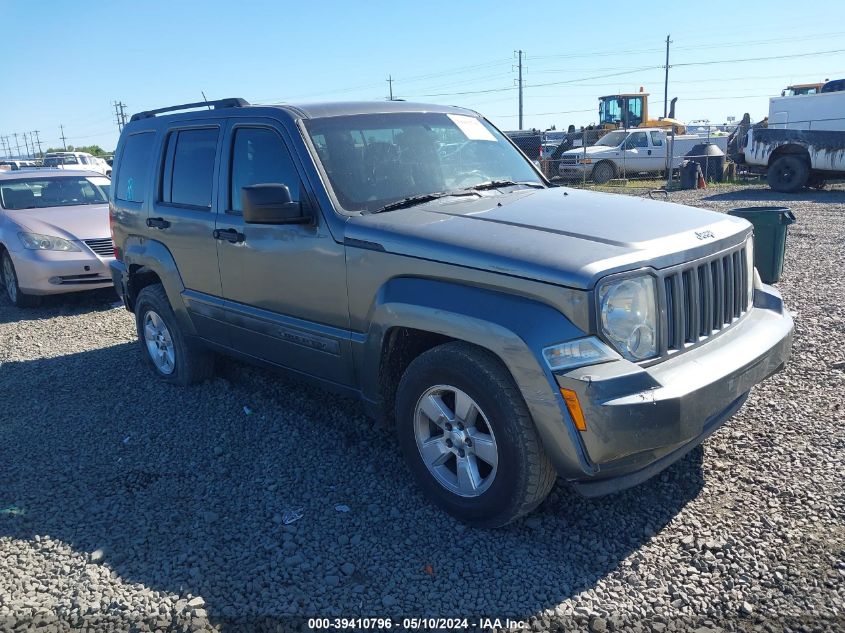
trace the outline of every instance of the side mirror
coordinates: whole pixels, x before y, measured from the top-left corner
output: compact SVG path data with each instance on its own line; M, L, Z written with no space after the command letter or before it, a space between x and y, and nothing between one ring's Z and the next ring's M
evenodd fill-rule
M274 183L249 185L241 189L241 199L244 222L248 224L309 224L312 219L310 215L304 212L303 205L299 202L293 202L288 185Z

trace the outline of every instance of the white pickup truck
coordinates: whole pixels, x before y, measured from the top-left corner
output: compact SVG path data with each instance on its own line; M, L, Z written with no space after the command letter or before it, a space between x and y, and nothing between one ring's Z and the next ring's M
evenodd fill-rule
M111 177L111 168L105 160L85 152L68 152L49 152L45 154L43 161L43 166L61 169L78 170L85 170L98 172L108 177Z
M822 186L827 179L845 177L845 92L839 91L771 98L769 106L768 127L752 129L748 132L743 158L746 164L765 168L769 185L772 189L782 192L794 192L806 186Z
M692 134L677 135L667 134L667 130L656 128L617 129L604 135L592 146L573 149L561 154L557 173L566 180L592 179L598 185L615 178L651 173L665 173L671 156L671 169L678 169L685 156L695 145L703 143L716 143L724 153L727 147L727 136L712 136Z

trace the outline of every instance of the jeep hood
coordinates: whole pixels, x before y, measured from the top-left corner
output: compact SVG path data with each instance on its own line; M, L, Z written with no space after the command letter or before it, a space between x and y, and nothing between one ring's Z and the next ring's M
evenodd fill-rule
M702 257L742 242L751 232L750 224L740 218L671 203L624 195L599 193L567 188L519 189L507 193L489 192L478 198L446 198L408 208L383 213L349 217L344 239L350 247L361 246L398 254L553 283L575 288L590 289L604 275L643 267L664 268Z

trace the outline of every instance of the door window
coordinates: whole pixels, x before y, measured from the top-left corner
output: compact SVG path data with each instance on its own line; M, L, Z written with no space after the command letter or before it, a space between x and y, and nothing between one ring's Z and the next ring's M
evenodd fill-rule
M663 146L663 139L660 132L653 131L649 134L651 134L651 138L653 146L658 147Z
M145 198L150 165L152 158L152 149L155 136L152 131L130 135L126 140L118 168L117 179L115 187L115 198L124 201L142 203Z
M213 128L194 129L173 131L169 134L166 148L164 170L162 182L161 201L175 205L211 209L215 157L217 148L218 128Z
M648 148L648 142L647 137L645 132L637 132L631 134L627 140L625 147L626 149L643 148Z
M289 152L282 140L276 132L265 128L237 128L235 132L232 148L230 194L230 209L232 213L242 214L241 189L250 185L274 183L288 185L293 202L300 201L300 178Z

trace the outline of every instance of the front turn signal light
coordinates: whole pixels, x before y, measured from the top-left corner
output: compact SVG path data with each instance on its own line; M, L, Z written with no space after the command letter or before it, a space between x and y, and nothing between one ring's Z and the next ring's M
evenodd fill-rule
M560 388L561 394L565 402L568 411L576 427L580 431L586 431L586 425L584 416L578 397L577 393L573 390L565 388Z

